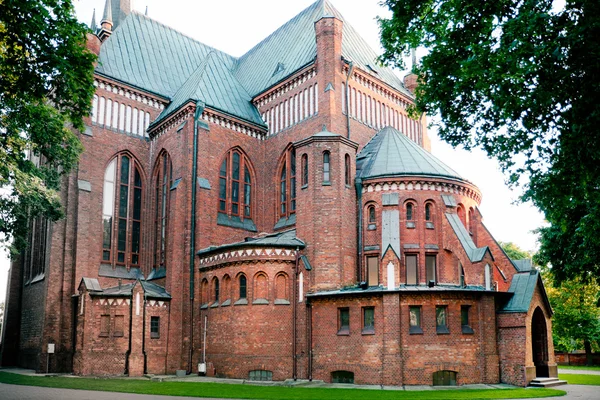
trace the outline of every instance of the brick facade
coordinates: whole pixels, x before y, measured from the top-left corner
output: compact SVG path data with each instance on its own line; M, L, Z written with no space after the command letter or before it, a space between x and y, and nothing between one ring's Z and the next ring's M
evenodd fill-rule
M18 365L42 371L69 371L83 375L112 375L173 374L177 369L197 374L199 363L205 363L209 375L238 378L350 380L357 383L391 385L432 384L435 372L454 371L457 384L506 382L526 386L533 367L531 322L535 308L540 307L546 322L550 373L556 373L552 348L550 314L541 285L535 290L529 309L521 313L500 313L511 295L513 277L519 272L485 228L478 207L482 197L477 187L462 178L419 173L393 174L356 180L361 152L385 126L392 126L422 148L429 150L425 118L411 121L405 111L414 98L406 89L396 88L366 67L343 58L344 21L328 12L311 22L316 47L315 60L291 72L278 65L284 72L281 78L252 96L251 105L268 127L191 98L165 116L174 98L97 72L94 111L79 136L84 148L77 170L65 177L61 194L67 217L51 226L43 273L35 279L24 279L29 262L15 262L11 269L2 357L3 365ZM89 49L97 54L112 44L109 30L89 37ZM419 310L419 330L411 326L411 307ZM409 261L416 257L415 282L409 282ZM319 1L306 10L333 7L326 1ZM468 244L485 251L477 260ZM48 343L55 344L55 354L47 355ZM468 330L460 321L467 309ZM350 325L339 328L347 316Z

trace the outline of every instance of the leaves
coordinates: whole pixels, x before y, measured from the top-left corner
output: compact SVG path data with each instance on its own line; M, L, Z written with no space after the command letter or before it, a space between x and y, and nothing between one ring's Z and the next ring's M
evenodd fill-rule
M0 0L0 188L0 234L13 239L14 249L21 249L26 245L27 219L43 214L52 220L58 220L62 214L58 192L61 182L60 177L75 167L82 148L76 135L71 128L83 129L83 118L89 115L93 93L93 72L95 56L85 48L87 28L76 21L71 0Z
M593 0L567 0L563 9L554 9L552 0L498 0L491 2L471 0L387 0L382 3L392 11L392 18L379 20L384 51L382 58L386 63L402 67L402 56L412 47L423 46L429 51L412 70L420 77L415 106L418 112L438 113L441 120L439 136L450 144L469 149L479 147L498 160L513 186L524 181L522 200L531 200L543 211L551 226L541 229L541 256L553 265L552 271L559 280L579 276L600 280L600 237L596 235L600 213L598 205L600 182L600 111L597 106L597 97L600 92L600 3Z

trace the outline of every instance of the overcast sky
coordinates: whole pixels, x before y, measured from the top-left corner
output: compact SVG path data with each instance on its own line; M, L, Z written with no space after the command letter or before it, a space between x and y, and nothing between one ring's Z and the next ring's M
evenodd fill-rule
M172 27L193 38L235 56L240 56L283 24L314 2L313 0L224 0L218 1L196 0L132 0L134 9L143 13L148 6L148 16ZM452 148L439 140L435 132L430 130L429 134L432 140L432 153L464 177L478 186L484 195L480 208L485 224L497 240L514 242L525 250L537 249L537 237L531 232L543 224L543 216L530 204L513 204L519 197L520 191L510 191L504 183L505 178L499 170L497 162L489 159L480 151L469 152ZM380 0L331 0L331 2L357 31L377 52L381 53L378 35L377 16L387 17L388 13L378 4ZM93 10L96 9L96 22L100 22L104 6L104 0L74 0L78 18L87 25L91 22ZM6 277L9 265L5 252L0 255L0 301L5 298Z

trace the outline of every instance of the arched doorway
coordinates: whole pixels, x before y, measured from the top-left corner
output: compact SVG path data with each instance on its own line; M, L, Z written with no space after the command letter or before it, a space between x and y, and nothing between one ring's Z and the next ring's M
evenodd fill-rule
M541 308L537 307L533 314L531 326L532 344L532 350L533 362L536 368L536 377L549 377L548 360L548 342L546 320Z

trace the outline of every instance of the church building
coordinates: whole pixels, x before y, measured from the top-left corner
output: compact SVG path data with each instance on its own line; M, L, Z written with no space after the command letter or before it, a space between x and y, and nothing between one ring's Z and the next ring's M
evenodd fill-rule
M129 375L186 373L254 380L312 379L333 382L386 385L456 385L501 382L525 387L536 377L557 377L551 330L552 312L539 273L525 260L510 260L487 229L479 210L481 190L431 154L425 116L412 120L406 108L414 102L415 76L410 74L403 79L377 62L377 55L328 0L317 0L240 57L233 57L132 10L128 0L107 0L99 27L93 21L87 47L97 55L93 111L79 137L85 149L76 170L65 176L60 194L66 218L52 224L42 217L31 222L30 247L11 265L1 363L48 372L72 372L79 375Z

